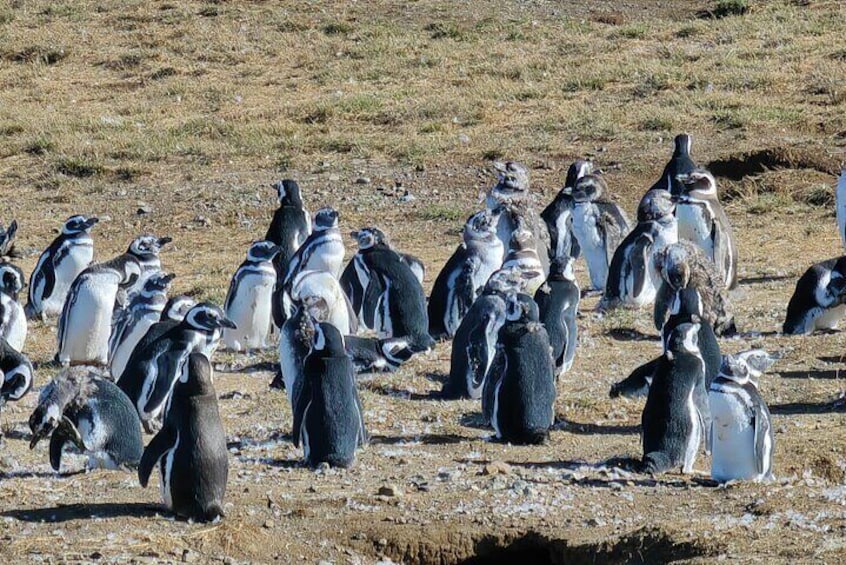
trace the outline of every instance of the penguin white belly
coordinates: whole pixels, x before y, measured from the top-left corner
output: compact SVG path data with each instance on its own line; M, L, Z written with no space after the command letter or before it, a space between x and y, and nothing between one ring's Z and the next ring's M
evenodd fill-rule
M461 274L461 269L455 269L449 276L447 282L447 289L446 305L443 315L444 328L449 337L454 337L461 320L461 314L458 307L458 289L455 288L457 279Z
M124 334L123 338L116 348L111 361L111 373L114 378L119 378L122 374L131 355L141 338L146 334L150 327L158 321L158 316L154 315L149 315L130 322L131 326Z
M842 244L846 247L846 169L844 169L840 175L836 190L836 213L839 232Z
M659 229L655 235L648 263L648 272L649 280L655 289L656 293L661 284L661 276L656 263L656 258L669 246L678 242L679 238L677 224L674 224L670 227L666 227ZM655 295L652 296L654 301Z
M555 256L558 257L563 257L568 254L565 248L565 243L568 238L567 230L569 229L568 222L572 216L569 208L556 217L556 228L558 235L556 243Z
M8 295L0 293L0 302L6 314L7 318L0 329L0 337L5 338L9 345L18 352L22 351L27 334L27 323L25 314L22 306Z
M342 242L339 237L338 241L328 242L324 244L309 258L307 266L300 271L314 270L330 273L335 279L339 279L343 264L345 250Z
M342 335L351 335L351 325L349 311L343 292L339 287L335 287L330 295L326 297L326 302L329 308L329 312L327 321L336 327Z
M501 243L497 241L489 246L483 253L479 254L481 260L481 264L472 277L474 289L478 292L484 287L491 275L501 267L504 257L504 249L498 244Z
M691 423L692 428L686 443L682 473L692 473L697 454L701 441L702 433L700 416L694 400L695 389L692 388L686 402L686 407Z
M604 289L606 283L608 271L608 258L601 235L598 229L598 222L597 209L592 204L577 204L573 217L573 230L580 245L587 264L592 286L598 290Z
M271 300L275 282L274 278L263 272L259 274L247 274L242 277L226 312L227 317L235 323L236 329L224 329L222 337L225 347L232 350L239 351L250 349L261 349L266 347L271 323Z
M42 299L41 310L44 315L53 317L61 314L67 295L74 280L93 260L93 245L79 245L75 244L67 255L63 256L60 262L54 266L55 281L51 296Z
M754 431L747 408L732 394L720 393L712 391L709 396L713 430L712 435L712 478L722 483L731 480L749 480L757 478L758 474L756 461Z
M79 421L78 426L78 430L83 441L88 459L87 466L89 470L98 469L117 470L119 467L110 455L105 451L104 447L108 439L108 432L99 414L99 404L96 399L89 400L89 406L91 410L91 420L83 417Z
M160 471L161 477L160 486L160 490L163 502L167 508L172 509L173 505L171 491L172 486L171 481L175 454L179 446L180 440L180 434L177 430L175 441L173 447L166 452L160 460Z
M108 344L111 331L112 314L118 289L113 276L109 282L100 277L86 277L80 283L64 324L63 341L59 357L60 363L90 363L104 365L108 362Z
M704 206L693 204L678 204L676 210L676 214L678 225L678 238L684 239L693 243L697 246L713 261L714 259L714 249L711 235L713 220L706 216L706 212Z
M280 338L279 345L279 360L288 399L292 406L295 406L293 395L297 380L300 376L302 364L297 362L297 358L288 338L284 335Z
M814 321L814 329L837 329L840 322L846 314L846 305L839 305L834 307L823 309L818 317Z

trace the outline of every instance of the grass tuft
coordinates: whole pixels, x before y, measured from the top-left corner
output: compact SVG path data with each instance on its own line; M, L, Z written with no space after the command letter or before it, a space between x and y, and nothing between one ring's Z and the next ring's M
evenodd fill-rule
M102 173L104 169L102 166L80 157L62 157L54 165L56 172L68 176L80 178L87 178Z

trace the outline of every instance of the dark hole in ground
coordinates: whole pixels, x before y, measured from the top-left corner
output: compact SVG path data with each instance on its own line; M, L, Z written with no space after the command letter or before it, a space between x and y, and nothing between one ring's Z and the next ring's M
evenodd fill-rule
M834 175L839 173L838 164L835 159L824 154L818 150L780 147L774 147L738 155L733 155L709 162L706 167L713 175L736 181L742 180L744 177L761 174L769 170L782 168L797 169L811 169Z

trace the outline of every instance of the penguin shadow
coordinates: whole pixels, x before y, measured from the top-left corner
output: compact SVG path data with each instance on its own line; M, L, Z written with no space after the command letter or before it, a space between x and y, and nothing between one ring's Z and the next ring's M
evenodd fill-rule
M220 373L229 374L235 374L239 373L246 374L261 372L274 372L277 370L278 364L273 362L265 361L260 361L249 365L225 364L218 364L215 366L215 370Z
M748 285L761 284L769 282L776 282L790 279L791 281L794 277L786 275L760 275L762 276L750 277L742 278L738 280L738 285Z
M614 457L594 465L588 464L584 461L572 461L568 460L536 462L528 461L517 462L507 461L508 465L532 470L553 468L563 471L571 471L575 473L569 478L574 484L591 488L597 488L618 489L621 482L625 482L631 486L644 487L651 487L662 486L680 488L688 487L692 483L703 486L715 486L714 482L704 478L675 475L654 475L641 473L641 460L631 457ZM579 476L586 472L585 467L595 467L595 473L590 476ZM615 476L614 468L624 471L630 476Z
M829 370L809 369L804 370L788 371L782 371L777 373L781 378L788 379L807 379L811 378L816 379L833 379L846 378L846 370L834 369Z
M414 401L431 400L443 400L442 392L433 390L420 393L405 389L401 389L389 384L364 380L360 380L359 383L362 388L371 392L401 399Z
M20 429L12 428L7 431L3 430L2 437L3 439L22 440L28 441L31 440L32 435L30 431L25 431Z
M564 418L557 418L552 429L566 431L579 435L615 435L640 434L642 428L638 425L612 425L614 424L605 425L577 422Z
M606 332L606 335L618 341L628 341L632 342L639 341L660 341L660 336L656 335L648 334L643 333L636 329L628 328L612 328Z
M0 512L0 516L4 517L13 518L20 521L36 523L60 523L75 520L99 518L134 517L151 517L162 514L164 510L158 505L147 503L96 503L61 505L53 507L32 509L14 509Z
M841 355L839 356L824 356L816 357L819 361L827 363L846 363L846 355Z
M394 445L408 443L419 443L425 445L450 445L473 441L479 439L474 437L468 437L455 434L420 434L416 435L398 436L370 435L370 445Z
M784 416L814 414L819 414L843 412L846 413L846 399L840 399L833 401L817 403L803 403L803 402L769 405L768 409L772 415Z

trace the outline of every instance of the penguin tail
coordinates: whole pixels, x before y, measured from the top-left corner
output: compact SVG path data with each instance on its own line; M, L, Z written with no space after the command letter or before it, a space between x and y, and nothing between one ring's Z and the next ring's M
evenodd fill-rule
M205 522L212 522L225 517L225 514L218 502L213 502L207 506L200 518Z
M281 370L277 370L273 379L269 385L269 387L274 389L281 390L285 390L285 384L283 375Z
M642 461L641 472L649 474L660 474L672 468L671 462L668 456L662 452L655 451L645 454Z
M514 437L510 439L510 443L525 445L540 445L546 443L549 437L549 432L548 428L536 428L532 429L528 429L521 432Z
M27 303L24 308L24 312L26 319L31 321L35 320L39 317L31 303Z

